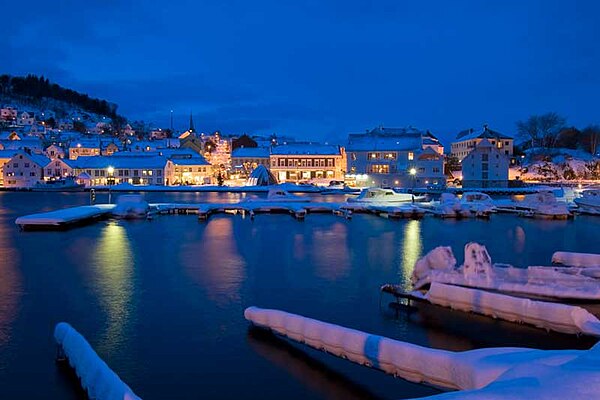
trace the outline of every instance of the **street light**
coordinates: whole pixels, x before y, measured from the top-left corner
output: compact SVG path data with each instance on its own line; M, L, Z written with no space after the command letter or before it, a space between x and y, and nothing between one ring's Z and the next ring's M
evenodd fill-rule
M410 175L414 176L415 174L416 176L416 172L417 172L415 168L414 167L409 170Z
M113 178L114 171L114 167L110 166L107 169L108 175L107 182L109 187L108 188L108 201L110 205L111 203L111 185L114 184L114 176Z
M412 185L413 190L415 187L415 178L417 171L414 167L413 167L409 169L409 174L411 175Z

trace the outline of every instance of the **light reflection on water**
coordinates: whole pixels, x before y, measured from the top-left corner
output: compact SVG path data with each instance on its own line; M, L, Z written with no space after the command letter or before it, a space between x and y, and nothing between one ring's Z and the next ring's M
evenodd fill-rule
M11 368L0 368L0 398L78 398L71 382L58 386L51 329L57 321L68 321L85 335L106 361L141 397L179 399L260 397L295 399L350 398L411 398L432 394L431 389L412 384L318 353L250 337L242 310L251 305L280 309L417 344L460 350L503 345L549 348L580 348L590 346L580 338L559 337L534 329L432 307L397 313L388 306L391 299L380 296L379 287L385 283L407 284L416 260L435 246L450 245L461 263L464 244L476 240L486 245L494 261L520 265L547 264L554 250L591 252L600 247L600 218L583 217L570 221L540 221L495 214L489 221L451 221L428 218L421 220L389 220L370 215L356 215L349 221L330 215L308 215L304 223L283 215L259 215L253 221L230 215L213 217L200 224L195 216L160 216L151 221L104 222L63 232L18 232L13 218L45 208L52 209L87 203L89 194L63 194L0 193L0 250L4 256L0 262L0 326L6 343L0 345L0 364ZM241 196L190 193L145 195L150 202L232 201Z
M415 264L422 254L423 248L421 234L421 220L410 220L405 225L401 252L402 256L402 261L400 274L403 290L409 290L411 285L410 282L410 278L414 269Z
M133 277L135 264L126 230L123 226L115 222L105 225L102 229L91 260L96 282L94 288L98 293L99 301L106 314L106 325L99 344L99 350L105 354L116 353L126 340L132 321L132 316L136 311L136 303L132 301L135 289Z

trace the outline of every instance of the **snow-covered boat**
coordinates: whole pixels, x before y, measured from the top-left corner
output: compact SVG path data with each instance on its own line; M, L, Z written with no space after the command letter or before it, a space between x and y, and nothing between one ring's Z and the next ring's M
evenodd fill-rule
M149 209L149 205L144 199L142 195L133 194L131 195L122 195L118 197L116 205L112 212L116 216L120 218L129 219L143 218L147 217Z
M269 189L267 196L266 201L273 202L310 202L310 198L296 195L292 194L285 190L280 188Z
M324 187L321 193L322 195L339 194L358 194L361 190L356 188L352 188L346 185L341 181L331 181L328 186Z
M567 219L572 215L568 209L568 205L564 202L558 201L555 195L552 191L541 191L537 193L526 195L523 201L500 201L496 202L496 208L498 211L518 213L523 216L548 219Z
M348 199L348 202L374 204L388 204L405 203L419 201L423 198L422 197L418 197L412 194L406 193L399 193L391 189L379 188L370 188L363 190L357 198Z
M411 279L415 291L427 291L432 283L437 283L472 288L537 299L591 301L595 302L600 301L600 271L596 268L585 267L581 268L573 267L533 266L525 268L518 268L504 264L493 264L485 246L475 243L468 243L465 247L464 253L465 257L464 264L457 267L454 255L450 247L437 247L416 262Z
M587 189L582 192L580 197L575 198L573 201L577 205L577 209L583 212L595 214L600 214L600 189Z
M33 191L42 191L63 192L80 191L84 190L84 185L77 183L73 177L66 177L58 179L53 179L43 182L39 182L34 185L31 189Z
M495 205L493 200L486 194L478 192L465 192L460 200L453 193L442 193L439 204L433 207L434 214L444 218L457 218L480 217L489 217L490 214L495 211Z

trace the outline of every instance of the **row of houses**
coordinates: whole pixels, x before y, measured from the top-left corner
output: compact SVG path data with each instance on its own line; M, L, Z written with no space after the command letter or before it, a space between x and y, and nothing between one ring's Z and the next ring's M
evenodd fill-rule
M269 140L262 146L253 148L243 147L230 151L232 141L219 135L205 136L188 131L177 138L120 142L115 142L113 138L70 137L67 144L56 142L44 149L40 148L40 138L11 136L0 140L0 151L5 148L4 161L9 151L21 150L19 157L28 155L37 159L27 161L28 167L17 161L8 164L2 174L5 186L28 186L41 180L74 175L91 186L122 183L164 185L212 183L217 175L245 177L260 164L266 166L280 182L314 182L343 181L358 186L396 186L409 187L444 186L446 182L444 147L438 138L430 132L411 127L405 128L376 127L363 133L349 134L346 146L341 146L296 142L274 145ZM508 179L508 164L513 151L513 140L484 126L480 131L470 130L463 132L451 147L451 153L461 161L463 169L463 185L468 186L506 186ZM33 163L40 171L29 171ZM38 146L31 146L37 140Z
M50 159L44 155L36 154L26 151L19 151L8 158L5 150L0 152L0 162L3 162L2 177L4 187L15 188L31 187L48 180L67 177L73 177L80 183L90 186L102 186L127 183L137 185L176 185L180 184L191 185L210 184L213 180L213 167L202 157L191 152L181 152L169 155L121 155L80 157L76 160L61 158Z

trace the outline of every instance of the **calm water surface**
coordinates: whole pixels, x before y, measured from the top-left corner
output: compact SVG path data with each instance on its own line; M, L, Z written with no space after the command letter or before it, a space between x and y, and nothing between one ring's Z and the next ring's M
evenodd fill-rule
M519 265L548 264L553 250L597 252L600 247L600 218L578 217L572 221L539 221L504 215L493 216L490 221L455 221L426 218L421 221L394 221L368 215L357 215L350 221L327 215L309 215L303 223L284 215L258 215L254 221L236 216L216 216L202 224L193 216L161 216L152 221L105 221L63 232L19 232L13 220L20 215L88 203L87 193L4 193L0 193L0 398L78 399L84 397L70 372L55 365L54 325L61 320L71 323L135 392L146 399L249 398L323 399L400 398L433 395L437 390L406 382L249 329L242 310L251 305L276 308L423 345L455 350L504 345L535 346L545 348L587 348L592 342L427 306L399 313L388 308L389 298L380 298L379 286L389 282L407 284L414 261L436 245L451 245L460 263L464 244L475 240L485 244L494 260ZM241 195L177 193L147 193L148 201L235 201ZM98 194L99 202L107 195Z

